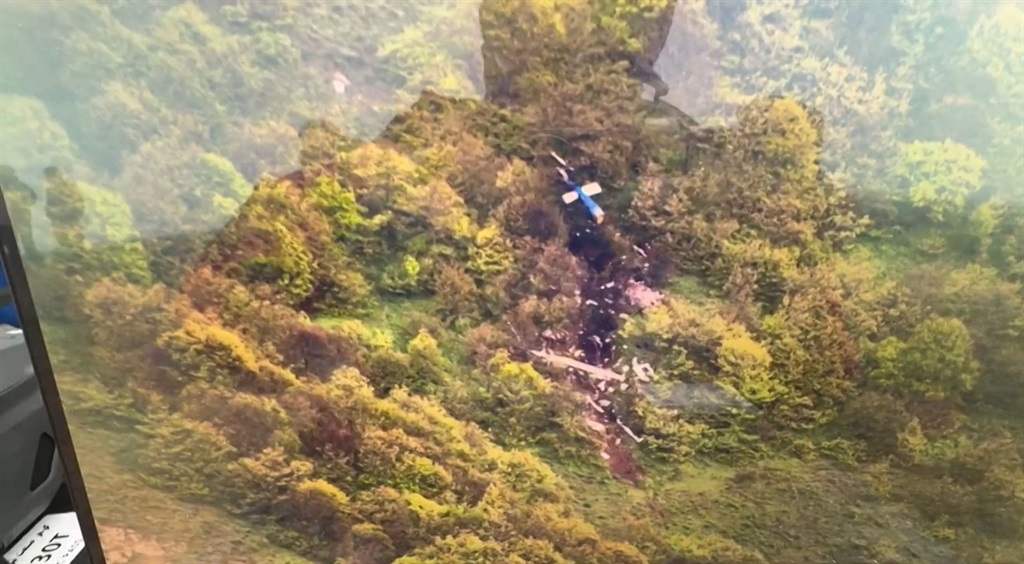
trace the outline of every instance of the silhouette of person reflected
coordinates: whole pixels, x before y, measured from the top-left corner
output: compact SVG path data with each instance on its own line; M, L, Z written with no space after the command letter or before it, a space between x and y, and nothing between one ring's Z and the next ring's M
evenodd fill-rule
M19 179L14 169L7 165L0 165L0 190L3 194L25 259L34 260L39 259L39 253L35 243L32 227L32 206L38 201L38 195L33 188Z
M85 198L81 189L76 182L68 178L56 167L51 166L44 169L44 188L46 196L46 204L45 211L51 225L51 230L56 240L61 246L69 248L81 248L84 242L84 229L83 222L85 214Z
M4 268L0 264L0 325L8 325L16 327L20 327L19 319L17 315L16 308Z

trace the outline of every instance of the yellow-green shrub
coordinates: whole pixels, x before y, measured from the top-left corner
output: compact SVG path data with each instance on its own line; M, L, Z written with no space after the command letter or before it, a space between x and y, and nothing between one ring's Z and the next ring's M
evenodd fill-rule
M974 388L978 377L978 366L972 355L973 344L968 330L960 320L930 316L918 327L906 342L891 336L867 351L870 382L880 388L893 390L905 394L913 394L929 398L959 398Z
M314 465L308 461L294 458L292 454L277 446L264 450L250 457L240 458L227 465L225 477L225 500L241 513L252 511L268 514L274 514L280 504L288 498L298 483L310 478L314 472Z
M187 318L179 330L162 334L157 340L158 347L167 354L180 375L178 382L162 382L170 387L180 386L192 380L200 380L235 389L250 390L256 392L278 392L296 383L294 376L280 368L260 359L247 343L236 333L214 323L196 313Z
M171 488L181 494L201 498L217 495L229 463L236 457L236 452L226 437L210 423L195 421L178 415L156 416L140 428L147 439L145 449L139 453L138 462L146 469L145 478L157 485Z
M764 564L768 560L757 550L745 548L734 541L730 539L711 534L689 535L674 535L668 538L665 553L660 561L671 563L677 562L691 564Z

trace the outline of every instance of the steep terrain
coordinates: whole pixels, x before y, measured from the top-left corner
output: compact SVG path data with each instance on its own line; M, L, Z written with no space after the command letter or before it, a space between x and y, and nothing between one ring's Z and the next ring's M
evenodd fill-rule
M245 560L301 558L329 564L515 563L655 564L787 561L1004 562L1020 552L1024 518L1021 434L1024 230L1021 194L1021 9L1011 3L672 2L492 0L480 2L237 2L0 2L0 164L19 234L32 257L30 279L59 356L83 445L100 444L115 431L129 438L92 458L101 521L120 558L196 558L215 550ZM595 227L579 205L564 206L549 155L554 150L601 187L605 223ZM128 524L133 503L155 516ZM200 516L163 526L181 511Z

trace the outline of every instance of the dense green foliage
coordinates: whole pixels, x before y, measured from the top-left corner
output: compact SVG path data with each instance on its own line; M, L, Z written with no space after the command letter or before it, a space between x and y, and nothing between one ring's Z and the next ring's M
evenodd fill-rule
M1021 414L1024 410L1024 114L1024 11L1013 3L859 2L756 0L744 3L601 0L498 0L417 2L242 1L230 2L22 2L3 5L0 21L0 162L23 246L31 241L30 223L50 222L49 255L30 263L42 316L88 334L91 354L80 362L94 392L147 440L138 460L147 482L193 500L218 504L266 531L273 542L326 564L526 563L637 564L905 560L877 531L853 556L746 515L719 521L679 513L679 499L703 499L698 468L729 467L726 509L764 501L763 513L793 529L828 527L843 514L830 489L872 490L887 514L905 509L935 546L966 561L999 562L1022 550L1024 487ZM580 293L596 279L595 267L568 250L581 220L559 202L546 154L555 149L597 169L610 255L644 244L664 301L643 311L616 310L618 368L646 361L654 373L642 382L635 371L613 395L612 407L641 443L595 420L579 378L531 361L528 351L546 348L571 356L578 333L591 327ZM672 24L686 35L689 78L658 77L652 68ZM709 111L702 126L643 99L645 83L659 96L696 90L693 105ZM803 521L771 505L793 505L796 492L810 495ZM342 69L350 84L342 94L330 85ZM32 187L45 196L30 213ZM807 485L813 472L832 481Z

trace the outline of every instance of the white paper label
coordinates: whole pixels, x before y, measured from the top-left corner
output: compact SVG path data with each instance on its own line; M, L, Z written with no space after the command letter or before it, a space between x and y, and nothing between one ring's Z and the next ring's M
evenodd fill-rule
M5 556L12 564L70 564L85 546L76 513L65 513L46 515L9 549Z

